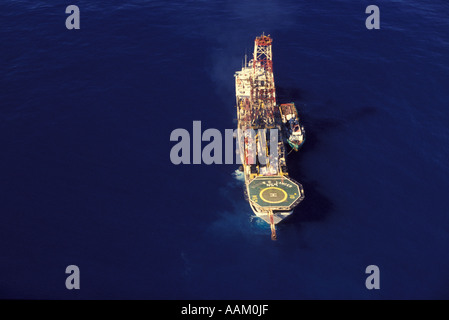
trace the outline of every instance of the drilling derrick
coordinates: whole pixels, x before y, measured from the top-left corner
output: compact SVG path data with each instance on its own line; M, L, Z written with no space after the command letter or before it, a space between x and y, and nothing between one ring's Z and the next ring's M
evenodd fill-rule
M273 72L272 49L272 39L268 36L263 35L256 38L254 47L252 73L251 78L252 85L251 89L251 104L257 108L259 116L255 119L258 126L268 128L274 128L274 114L276 102L275 91L275 86Z

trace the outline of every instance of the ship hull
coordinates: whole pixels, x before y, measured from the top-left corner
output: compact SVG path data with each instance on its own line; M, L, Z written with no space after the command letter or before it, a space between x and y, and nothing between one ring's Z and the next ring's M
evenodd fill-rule
M289 216L293 213L293 210L289 210L291 211L274 212L273 215L274 224L277 224ZM261 219L265 221L268 224L270 224L270 218L269 214L261 212L258 211L254 206L250 204L250 206L254 213L256 217Z
M286 119L286 110L296 110L293 104L277 106L276 101L274 79L272 70L271 51L271 38L265 35L256 38L253 59L244 65L241 70L236 72L235 77L237 118L238 122L237 141L245 182L246 192L250 206L255 215L271 225L274 234L274 225L279 223L292 214L294 209L304 198L304 192L301 185L289 176L286 161L286 145L288 138L284 119ZM290 114L287 114L288 120L290 120Z

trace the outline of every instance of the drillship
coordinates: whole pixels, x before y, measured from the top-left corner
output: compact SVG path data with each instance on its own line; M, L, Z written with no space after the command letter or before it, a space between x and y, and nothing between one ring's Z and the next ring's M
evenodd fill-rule
M291 214L293 210L304 198L303 186L289 176L286 161L286 153L288 149L298 151L305 141L305 132L300 120L294 103L289 103L277 105L273 72L272 51L272 37L263 34L255 39L253 58L248 63L246 56L242 70L235 72L236 102L238 128L237 132L238 148L242 165L239 170L243 171L245 179L245 194L254 213L270 225L272 239L276 240L276 232L275 225Z

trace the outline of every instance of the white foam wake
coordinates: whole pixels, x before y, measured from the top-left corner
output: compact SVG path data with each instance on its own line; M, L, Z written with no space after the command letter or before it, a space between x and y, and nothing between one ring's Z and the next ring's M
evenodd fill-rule
M244 173L238 169L236 170L232 173L232 174L235 179L241 182L244 182L245 178L244 180Z

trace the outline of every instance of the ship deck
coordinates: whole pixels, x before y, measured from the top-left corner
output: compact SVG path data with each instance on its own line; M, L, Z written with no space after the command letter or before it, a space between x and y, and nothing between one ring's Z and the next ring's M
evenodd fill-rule
M249 200L253 202L256 206L271 210L289 210L296 206L304 197L302 186L285 176L259 176L252 180L248 185L248 190Z

